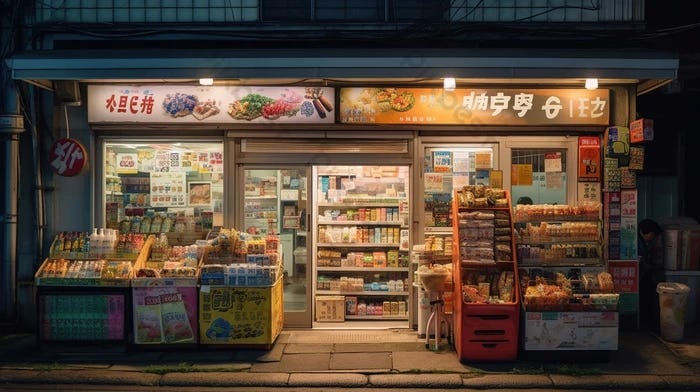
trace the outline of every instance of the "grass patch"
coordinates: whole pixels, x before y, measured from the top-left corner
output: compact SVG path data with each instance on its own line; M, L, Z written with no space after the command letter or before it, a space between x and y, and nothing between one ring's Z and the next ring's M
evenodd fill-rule
M574 365L560 365L549 369L549 373L554 374L560 374L576 376L602 375L602 373L599 369L593 368L582 368L578 366Z
M179 364L169 365L150 365L141 370L146 373L158 374L161 375L169 373L181 373L192 372L196 371L192 364L184 362Z
M182 362L182 363L170 365L151 365L142 369L143 372L148 373L162 375L170 373L179 373L202 372L241 372L245 369L231 367L211 368L196 367L191 363Z
M536 374L538 375L545 374L545 369L542 367L534 367L530 368L512 368L514 369L510 372L516 374Z

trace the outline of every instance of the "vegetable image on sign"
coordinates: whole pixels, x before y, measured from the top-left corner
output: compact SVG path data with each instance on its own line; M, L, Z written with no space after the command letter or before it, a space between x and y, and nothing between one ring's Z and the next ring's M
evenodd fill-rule
M50 164L56 173L62 176L74 176L80 173L87 165L87 152L83 145L77 140L69 138L63 138L55 142L51 148L49 158Z

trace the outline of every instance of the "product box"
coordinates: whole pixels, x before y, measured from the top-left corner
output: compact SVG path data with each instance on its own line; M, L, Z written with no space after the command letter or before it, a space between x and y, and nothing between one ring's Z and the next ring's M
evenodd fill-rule
M196 282L190 286L162 285L155 284L151 286L132 287L133 315L134 344L167 344L196 343L197 335L197 291ZM153 282L159 278L152 278Z
M320 296L316 298L316 304L315 313L317 322L345 322L345 296Z
M541 350L550 351L563 350L567 351L572 350L586 351L591 350L618 350L619 319L618 312L525 312L524 335L524 350Z
M348 315L357 315L357 310L358 300L356 296L346 296L345 299L345 314Z
M616 126L614 127L608 127L605 132L605 157L610 158L617 158L620 167L624 167L628 165L629 161L630 132L628 128Z
M272 345L282 329L283 323L283 304L282 279L281 278L271 287L233 287L204 285L200 287L199 300L199 331L201 344L225 344L268 347Z
M39 320L39 336L41 341L124 341L127 335L125 322L127 309L126 294L110 293L100 294L100 290L89 293L38 294Z
M653 120L649 119L643 119L643 118L631 122L629 130L630 132L630 143L636 143L648 141L652 141L654 138Z

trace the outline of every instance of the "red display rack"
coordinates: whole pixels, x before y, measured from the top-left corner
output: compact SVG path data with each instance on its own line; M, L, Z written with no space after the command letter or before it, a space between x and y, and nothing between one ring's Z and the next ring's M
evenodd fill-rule
M453 210L456 215L453 220L453 236L454 314L455 348L461 361L508 361L517 359L519 343L519 329L521 296L513 233L512 217L508 195L503 190L495 190L504 195L498 204L493 205L493 197L487 205L473 205L468 202L473 199L460 193L468 191L467 187L455 193Z

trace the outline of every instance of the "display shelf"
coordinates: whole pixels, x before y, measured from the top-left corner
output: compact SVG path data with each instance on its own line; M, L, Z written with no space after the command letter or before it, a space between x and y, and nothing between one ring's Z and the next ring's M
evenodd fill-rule
M400 243L317 243L316 246L320 248L330 247L333 248L396 248L400 247Z
M395 167L346 167L347 173L341 173L340 167L320 168L315 180L318 192L318 200L311 215L314 221L313 259L315 308L315 322L373 321L408 320L409 285L410 281L407 255L408 247L408 203L405 196L408 185L407 180L400 174L403 169Z
M466 186L454 193L453 206L456 216L453 220L453 251L455 344L460 360L473 361L503 361L516 359L519 345L520 295L512 216L507 191L480 186Z
M345 315L345 320L349 321L356 320L373 320L380 321L395 320L399 321L402 320L406 320L407 316L405 315L401 316L389 315L377 315L379 316L365 315L361 316L355 315Z
M406 268L404 267L341 267L335 267L317 266L317 271L325 271L348 272L405 272Z
M515 220L517 255L525 322L523 328L523 349L527 351L594 351L616 350L619 325L618 307L620 295L614 292L612 278L608 272L603 256L602 223L600 216L600 205L595 202L577 206L559 205L555 206L543 205L516 206L514 214Z
M317 295L346 295L369 296L406 296L410 293L407 291L347 291L325 290L316 290Z
M319 220L318 224L323 225L334 225L357 226L401 226L401 222L393 221L342 221L338 220L334 221L332 220Z
M366 199L370 201L351 200L346 202L340 203L334 203L320 202L316 205L321 208L343 208L362 207L366 208L389 207L396 207L404 199L393 199L387 202L385 198L381 201L371 201L371 199Z

